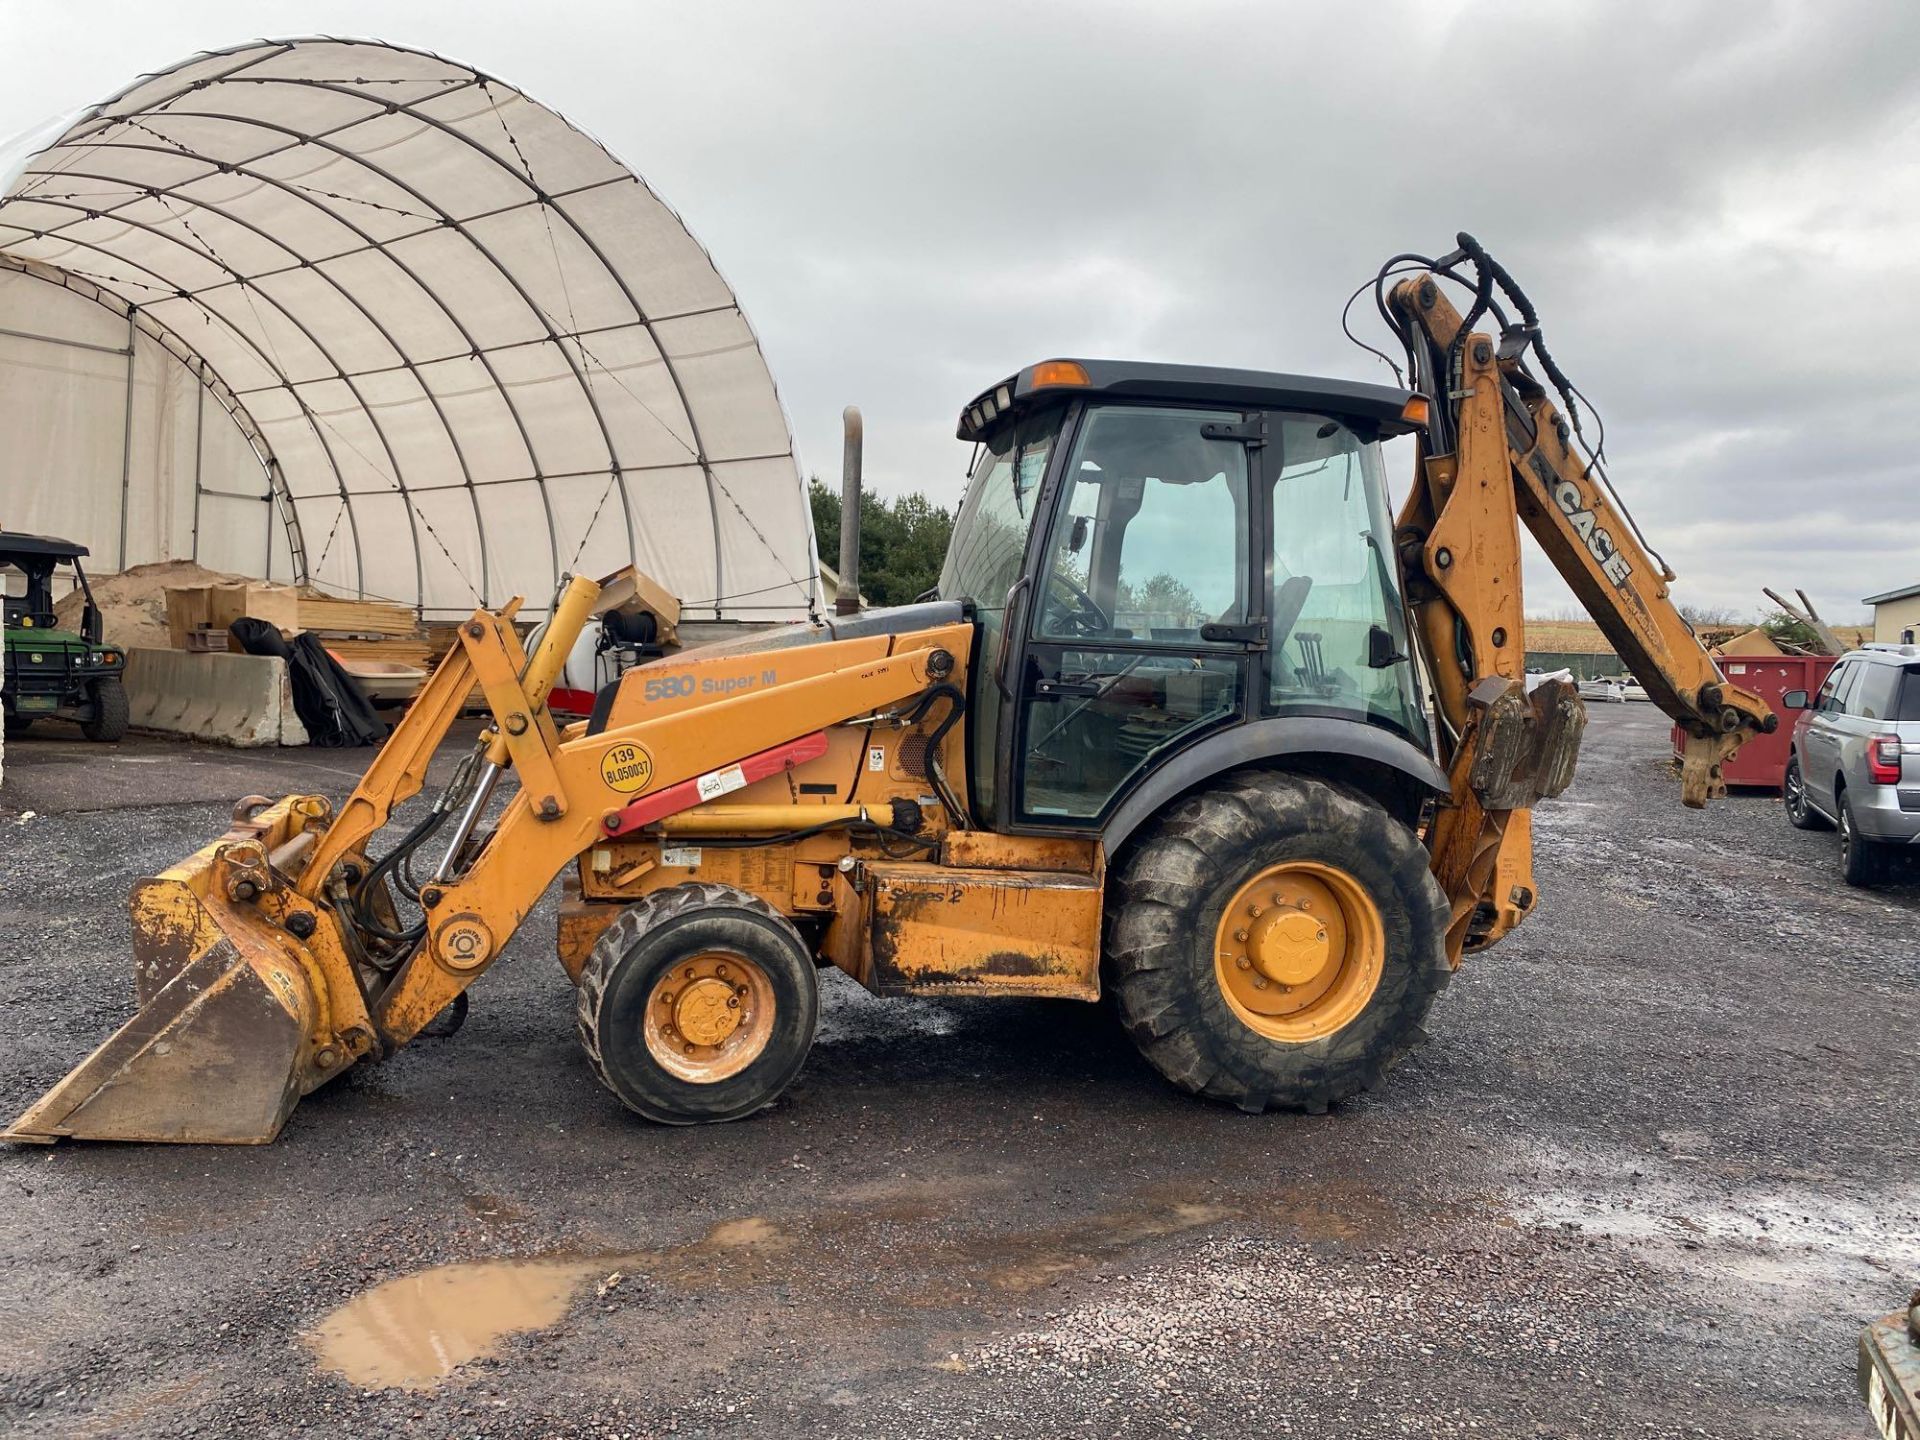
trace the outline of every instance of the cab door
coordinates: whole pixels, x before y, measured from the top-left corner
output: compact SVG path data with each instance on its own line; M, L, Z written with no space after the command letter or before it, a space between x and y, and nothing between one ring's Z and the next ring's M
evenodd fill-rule
M1168 754L1246 716L1264 643L1266 578L1257 472L1262 419L1230 410L1111 405L1084 410L1050 490L1048 524L1036 530L1011 704L1013 721L1003 736L1000 823L1006 829L1092 832L1135 781Z

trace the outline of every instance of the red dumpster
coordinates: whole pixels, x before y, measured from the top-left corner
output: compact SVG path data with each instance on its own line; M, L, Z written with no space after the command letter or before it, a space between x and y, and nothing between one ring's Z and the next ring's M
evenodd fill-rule
M1762 696L1781 718L1778 728L1771 734L1753 735L1721 770L1728 785L1781 790L1796 713L1785 708L1781 697L1791 690L1805 689L1810 697L1816 694L1838 659L1830 656L1759 655L1716 657L1728 682ZM1682 752L1686 736L1677 725L1671 733L1676 757Z

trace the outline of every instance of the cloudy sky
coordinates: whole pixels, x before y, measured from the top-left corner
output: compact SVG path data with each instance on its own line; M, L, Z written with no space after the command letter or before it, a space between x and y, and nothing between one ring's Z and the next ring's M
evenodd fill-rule
M1533 294L1557 357L1606 416L1614 480L1697 604L1753 611L1761 585L1805 587L1834 621L1855 619L1861 595L1920 580L1920 425L1905 364L1920 339L1920 12L1912 3L1433 3L874 4L724 3L196 3L35 6L0 0L0 44L8 58L0 135L89 103L194 51L264 35L367 35L439 51L507 79L596 134L676 206L728 275L760 332L810 467L836 472L840 407L864 407L870 482L956 500L967 453L951 432L961 402L1023 364L1051 354L1107 355L1391 378L1339 334L1340 301L1394 251L1445 252L1458 228L1475 231ZM1543 563L1529 577L1536 612L1572 605Z

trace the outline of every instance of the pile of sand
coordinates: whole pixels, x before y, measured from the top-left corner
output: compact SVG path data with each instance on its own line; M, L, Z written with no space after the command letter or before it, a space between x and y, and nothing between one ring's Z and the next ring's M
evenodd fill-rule
M104 641L126 648L170 648L171 640L167 622L166 589L176 587L246 582L250 577L213 571L191 561L177 560L135 566L103 579L88 578L102 616ZM78 631L85 600L78 588L57 603L56 616L61 627Z

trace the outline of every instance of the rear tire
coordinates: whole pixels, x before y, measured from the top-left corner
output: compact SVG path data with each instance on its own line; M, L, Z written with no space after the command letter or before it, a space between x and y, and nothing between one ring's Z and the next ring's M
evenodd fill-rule
M657 1123L680 1125L721 1122L744 1117L774 1102L801 1070L817 1029L818 985L812 956L791 922L759 898L726 885L689 883L650 894L627 908L601 936L582 969L576 996L577 1033L597 1076L628 1108Z
M112 743L123 738L129 727L129 706L123 684L117 677L91 682L90 718L81 722L81 730L86 739L93 742Z
M1842 788L1838 794L1839 830L1842 875L1847 884L1858 887L1872 887L1882 882L1885 874L1885 856L1876 842L1858 833L1849 796Z
M1812 806L1807 796L1804 778L1799 759L1797 754L1790 756L1783 780L1783 802L1788 820L1795 829L1824 831L1832 828L1831 823Z
M1452 974L1444 953L1449 907L1418 838L1376 803L1356 792L1298 775L1247 771L1173 804L1122 865L1110 920L1107 967L1125 1027L1150 1063L1178 1087L1256 1112L1275 1107L1319 1113L1369 1087L1421 1037L1420 1022ZM1282 1006L1277 990L1306 996L1325 981L1325 992L1290 1015L1253 1015L1245 1001ZM1306 911L1305 895L1325 892L1340 901L1331 920L1296 920L1291 911ZM1256 921L1269 908L1269 936L1283 919L1302 933L1261 942ZM1322 963L1312 980L1285 971L1296 955L1302 971ZM1239 963L1258 950L1259 965ZM1245 990L1270 975L1258 994Z

